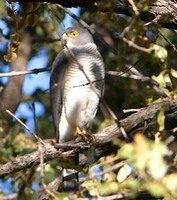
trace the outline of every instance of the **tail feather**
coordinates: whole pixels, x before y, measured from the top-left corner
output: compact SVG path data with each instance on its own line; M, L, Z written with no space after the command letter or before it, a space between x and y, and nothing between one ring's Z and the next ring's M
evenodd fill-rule
M77 191L78 187L79 178L78 173L76 170L72 169L63 169L63 188L62 190L66 192L72 192Z

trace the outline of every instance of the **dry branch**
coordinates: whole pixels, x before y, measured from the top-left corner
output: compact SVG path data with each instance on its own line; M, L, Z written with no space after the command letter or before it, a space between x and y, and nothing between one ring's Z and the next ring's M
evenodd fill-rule
M30 74L37 74L43 72L50 71L50 70L49 66L48 68L38 68L30 70L22 71L13 71L5 73L0 73L0 78L3 77L9 77L18 76L22 76Z
M71 142L66 144L60 145L57 147L61 147L57 150L53 144L48 144L44 145L42 150L44 157L44 162L59 158L66 157L71 157L79 153L83 152L83 150L89 150L90 146L95 148L95 158L96 160L105 155L111 154L111 153L116 151L118 147L117 147L112 144L112 140L115 138L122 138L122 132L116 124L105 128L101 131L95 134L95 140L89 145L84 142L72 143ZM137 112L124 119L119 121L120 126L124 128L127 134L131 138L135 132L139 132L146 133L146 130L149 125L154 122L154 117L157 112L161 107L165 108L165 129L169 130L176 127L177 121L177 100L168 100L157 103L155 103L147 107L141 109ZM40 154L39 150L34 152L23 156L20 156L9 162L5 164L0 167L0 178L13 173L39 164L40 160ZM87 158L83 158L83 160L80 160L80 163L83 167L87 162Z

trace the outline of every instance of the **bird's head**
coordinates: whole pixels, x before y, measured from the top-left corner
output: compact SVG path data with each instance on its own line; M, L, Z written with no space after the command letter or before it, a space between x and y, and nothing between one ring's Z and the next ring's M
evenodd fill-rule
M87 44L88 43L93 43L93 38L92 36L86 29L78 27L70 27L65 30L61 36L61 40L63 44L67 45L68 48L76 47L81 46L83 46Z

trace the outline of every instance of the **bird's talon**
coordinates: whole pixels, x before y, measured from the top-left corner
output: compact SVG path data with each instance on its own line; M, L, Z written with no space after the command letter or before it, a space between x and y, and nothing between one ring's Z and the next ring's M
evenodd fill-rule
M95 141L95 137L93 135L84 133L81 131L79 127L77 127L76 130L75 136L78 137L79 136L83 141L87 143L91 143L91 142Z

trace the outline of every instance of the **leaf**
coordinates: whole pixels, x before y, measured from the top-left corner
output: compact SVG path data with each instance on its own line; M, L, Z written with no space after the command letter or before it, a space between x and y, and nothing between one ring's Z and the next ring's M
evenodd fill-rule
M41 5L41 2L34 2L32 3L33 5L33 11L34 11L38 10Z
M174 78L177 78L177 71L173 69L171 69L171 73Z
M29 12L33 11L33 3L29 2L27 3L25 3L21 4L21 8L25 13L29 13Z
M133 170L131 166L127 164L126 164L122 167L121 167L117 175L117 178L118 182L122 182L131 174Z
M13 10L9 7L7 7L6 10L7 11L7 15L13 20L15 20L16 17Z
M163 108L161 108L158 113L157 118L157 122L159 126L159 131L163 131L164 129L165 117L165 113L164 115L165 109Z
M163 47L159 45L155 44L153 44L150 49L150 53L155 57L153 58L158 58L161 62L165 62L165 61L167 58L168 54L167 50Z
M22 41L22 38L18 33L14 33L10 35L10 38L13 42L18 43Z
M82 186L86 188L91 196L97 196L98 194L98 189L100 186L100 182L96 179L91 179L93 180L88 180L83 183Z
M9 52L15 52L19 49L18 48L19 45L15 43L11 43L9 48Z
M167 165L164 160L162 156L158 153L160 152L155 152L151 151L153 152L149 155L149 158L147 162L147 166L148 172L154 179L160 179L166 174L167 170Z
M31 27L35 26L37 23L39 19L39 16L36 14L29 14L28 16L27 14L26 21L27 25Z
M17 54L14 52L9 52L9 54L3 56L4 60L7 62L12 62L16 60L17 58Z
M16 26L17 30L21 30L25 29L27 25L25 19L20 18L20 20L19 18L16 22Z
M120 187L118 183L116 182L112 182L108 183L104 183L98 186L98 190L99 194L104 196L107 195L117 193L120 189Z
M164 176L163 182L166 186L166 187L170 192L173 196L177 198L177 173L175 173L170 175L169 175L165 177Z
M163 184L158 182L154 182L154 183L151 182L147 184L146 189L155 197L160 197L164 196L166 192L165 188Z

